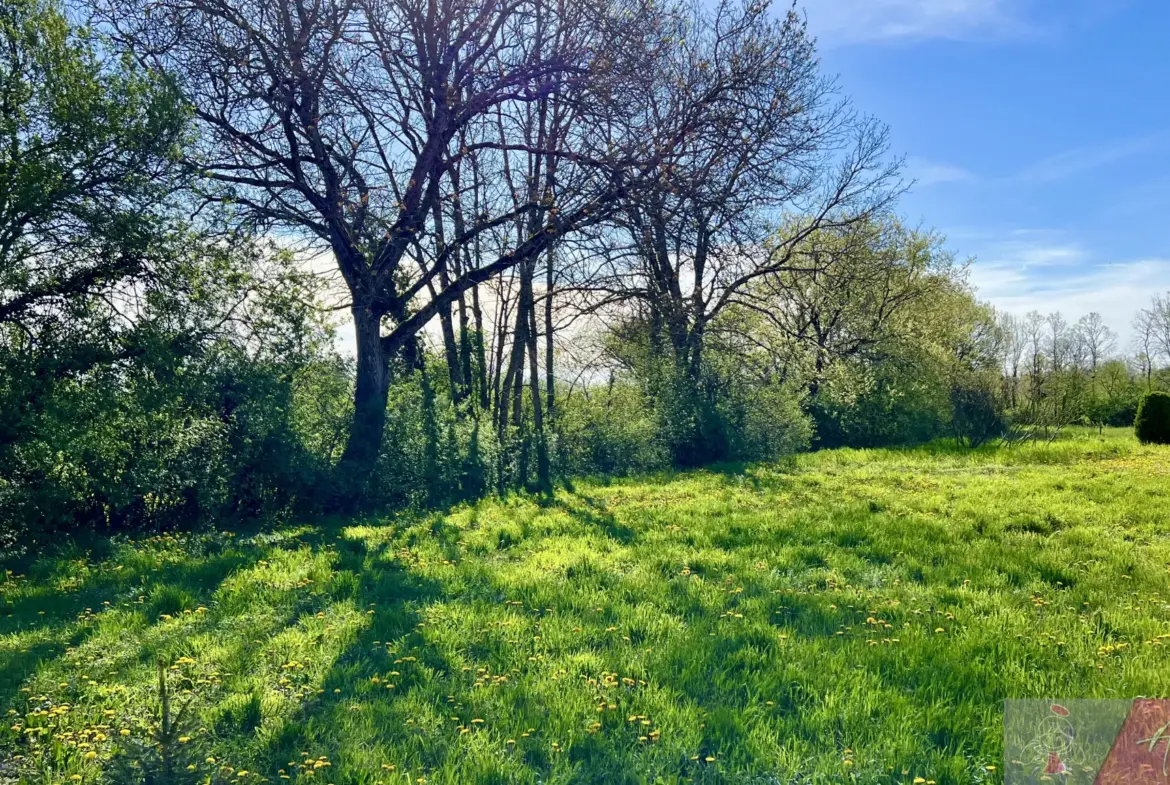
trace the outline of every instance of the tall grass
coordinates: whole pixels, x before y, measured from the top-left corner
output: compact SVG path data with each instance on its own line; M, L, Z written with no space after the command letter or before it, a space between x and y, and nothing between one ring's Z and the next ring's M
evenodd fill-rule
M153 727L158 658L167 663L172 690L192 696L201 774L226 782L377 783L1001 783L1004 698L1166 696L1170 691L1165 642L1170 640L1170 447L1143 447L1121 430L1082 434L1048 445L967 451L942 443L914 449L819 452L782 463L577 485L544 502L517 496L420 518L326 522L281 530L121 539L41 558L0 585L0 714L0 782L97 782L122 739L143 737Z

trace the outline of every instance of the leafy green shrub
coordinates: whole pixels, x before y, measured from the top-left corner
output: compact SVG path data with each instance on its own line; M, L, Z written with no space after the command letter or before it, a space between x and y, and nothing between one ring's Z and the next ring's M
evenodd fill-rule
M736 461L768 461L795 453L808 447L812 436L812 420L803 409L804 395L795 385L775 383L760 384L750 383L740 377L732 377L734 381L726 386L719 401L719 407L727 432L729 458Z
M1137 407L1137 401L1131 400L1111 405L1108 409L1103 420L1105 426L1112 427L1125 427L1136 421Z
M558 471L565 475L598 473L625 474L664 468L670 462L656 416L646 397L637 386L625 381L615 381L607 386L590 389L562 398L555 422L554 454Z
M1087 419L1089 424L1100 427L1127 427L1132 425L1136 419L1137 407L1139 399L1135 397L1129 398L1111 398L1102 396L1093 399L1087 407Z
M391 387L381 450L368 494L368 502L376 508L391 509L438 505L477 498L494 485L499 471L500 452L495 431L481 413L458 412L443 384L446 372L439 359L427 356L427 372L401 373Z
M695 379L668 360L663 363L649 379L660 428L666 440L674 465L682 467L696 467L730 459L730 426L721 407L719 379L710 373L704 373Z
M922 443L938 437L946 432L949 401L947 388L926 374L913 375L894 365L878 368L839 363L830 369L809 402L809 412L815 424L814 446L818 448L852 447L861 448Z
M1145 394L1139 403L1134 426L1137 437L1143 444L1170 444L1170 393L1156 391Z
M988 384L958 384L952 390L952 429L960 443L972 449L1004 434L1007 429L1000 410L1000 405L994 390Z
M83 528L105 532L133 530L187 528L209 522L295 514L315 507L314 489L324 486L336 440L336 424L301 411L336 405L298 392L300 387L322 388L313 377L333 372L318 364L299 368L295 359L286 363L257 362L231 345L220 344L199 357L177 360L159 357L140 358L138 367L97 368L85 378L57 385L44 397L17 437L0 446L0 544L10 552ZM12 370L0 352L0 404L20 405L19 393L8 395L2 381Z

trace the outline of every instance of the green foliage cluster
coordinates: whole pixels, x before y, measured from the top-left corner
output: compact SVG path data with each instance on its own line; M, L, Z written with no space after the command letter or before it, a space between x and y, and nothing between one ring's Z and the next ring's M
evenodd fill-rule
M1099 427L1132 427L1142 394L1155 390L1165 390L1170 382L1165 370L1157 369L1150 354L1140 350L1130 363L1113 355L1117 338L1096 313L1087 314L1074 324L1069 324L1059 312L1044 315L1034 311L1023 317L1002 314L1000 320L1004 360L1002 380L1004 402L1010 419L1018 427L1041 433L1051 433L1071 424L1093 425Z
M791 390L804 390L798 398L813 422L812 444L817 447L862 447L922 443L950 431L954 389L988 385L986 380L997 375L989 308L977 302L965 279L965 267L956 263L937 235L907 229L897 219L886 216L862 220L844 229L814 233L798 249L791 269L759 283L744 298L745 305L732 311L718 327L726 345L734 347L738 363L756 367Z
M957 439L968 447L975 448L1004 435L1007 430L1007 424L1004 419L997 389L988 385L965 385L952 388L952 428Z
M1110 360L1103 365L1092 380L1086 405L1086 416L1090 423L1107 427L1127 427L1134 423L1143 389L1137 379L1131 377L1129 369L1123 360Z
M1045 428L1058 428L1073 424L1086 424L1101 427L1129 427L1134 424L1141 398L1147 390L1147 386L1131 374L1123 361L1113 359L1094 372L1086 368L1070 367L1058 371L1047 370L1023 382L1024 392L1017 405L1009 411L1015 421L1026 426ZM1008 378L1005 383L1010 386L1013 382Z
M330 399L319 393L322 386L333 385L327 392L349 391L344 365L316 348L302 356L271 352L246 345L257 338L254 332L247 336L222 334L194 342L186 353L175 354L173 339L147 346L131 361L95 365L76 377L53 378L53 359L16 347L0 366L0 398L7 412L9 435L0 446L0 519L6 522L0 534L11 545L18 537L27 544L79 526L103 531L188 526L211 521L283 514L315 505L314 490L328 477L331 431L342 415L319 411L323 405L343 409L344 395ZM176 332L167 338L183 339L190 333Z
M11 554L79 527L105 531L186 526L211 521L284 513L310 504L335 451L339 395L350 384L344 364L331 355L329 327L318 314L315 279L295 266L286 252L243 235L184 223L176 194L183 174L175 162L176 147L186 142L186 109L167 81L128 62L102 56L100 42L86 29L72 26L54 5L36 0L18 0L0 9L0 97L5 108L0 124L0 469L0 547Z
M1143 395L1138 405L1134 427L1137 438L1144 444L1170 444L1170 393L1154 391Z
M661 466L695 467L713 463L776 459L808 446L811 431L808 417L802 408L804 394L799 385L782 379L733 345L710 340L703 350L701 367L682 364L663 344L648 321L636 317L623 323L609 335L608 351L622 369L623 377L640 391L635 401L645 408L628 414L644 423L652 421L663 460Z
M404 374L391 386L385 434L370 499L378 507L395 509L428 505L436 506L479 497L496 486L501 454L491 423L479 417L460 417L443 386L446 378L439 359L428 356L425 370Z
M608 384L586 389L579 394L568 397L557 416L555 455L561 471L570 476L596 474L621 475L658 470L670 464L670 458L667 445L660 428L660 419L642 388L628 380L611 379Z
M845 446L870 447L913 444L928 441L944 432L948 422L947 387L943 381L920 377L909 368L899 369L893 366L869 367L865 365L846 363L828 370L810 403L810 411L815 423L816 445L822 448Z

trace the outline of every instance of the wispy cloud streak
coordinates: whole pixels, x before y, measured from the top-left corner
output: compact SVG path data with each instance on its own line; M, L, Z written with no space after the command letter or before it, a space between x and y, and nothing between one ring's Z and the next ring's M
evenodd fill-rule
M889 41L902 39L996 37L1026 33L1030 28L1022 19L1010 12L1012 4L1001 0L807 0L804 4L813 31L830 43L854 43L868 41Z
M1059 310L1072 320L1092 311L1100 312L1107 323L1121 335L1124 344L1130 336L1132 320L1138 309L1147 305L1154 293L1170 291L1170 259L1144 259L1096 263L1091 263L1087 251L1075 244L1048 244L1023 240L1013 240L992 247L972 265L970 273L979 297L1000 309L1019 315L1035 310L1044 314Z

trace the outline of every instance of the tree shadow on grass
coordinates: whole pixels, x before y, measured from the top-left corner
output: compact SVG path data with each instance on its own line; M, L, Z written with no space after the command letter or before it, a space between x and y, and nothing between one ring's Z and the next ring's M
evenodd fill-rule
M14 636L11 647L0 651L0 707L7 708L30 675L58 660L68 650L83 645L99 628L103 615L115 609L142 612L153 626L161 622L163 614L175 615L211 602L212 596L225 579L238 570L253 566L266 553L259 548L246 552L236 549L202 558L193 557L125 568L115 563L116 554L107 555L100 561L86 564L84 578L65 580L69 562L80 567L78 553L67 551L65 556L49 554L30 567L31 577L7 584L6 598L0 611L0 636ZM15 638L28 637L29 646L22 646Z
M764 695L776 703L777 716L790 718L795 728L815 683L785 672L780 639L766 628L740 629L741 622L707 620L720 635L674 638L661 652L643 657L641 674L629 670L643 642L636 630L645 629L650 646L655 614L679 616L688 601L686 595L630 598L639 588L615 571L614 601L626 604L623 620L581 613L582 622L593 624L593 641L579 645L566 660L565 687L550 687L551 668L498 645L501 634L488 628L507 599L529 596L546 602L516 611L517 617L546 612L545 603L571 605L572 593L583 590L556 571L531 571L527 588L490 571L492 553L484 563L463 565L457 542L465 532L438 512L403 528L400 522L385 524L398 533L349 533L350 521L335 521L316 526L296 537L193 559L186 565L133 567L131 584L188 592L192 601L212 605L217 591L236 570L249 569L281 547L330 552L328 585L280 606L257 637L288 627L319 608L341 603L374 612L323 667L318 691L251 735L221 740L238 751L252 769L274 780L304 753L329 756L334 765L313 780L352 784L391 781L374 756L424 776L442 770L462 783L536 782L631 783L659 775L702 782L724 781L717 767L704 764L707 752L729 757L727 765L742 770L767 763L754 757L749 742ZM704 719L697 744L672 752L639 741L623 710L604 734L587 734L591 706L581 713L578 736L552 735L539 719L555 724L564 694L583 692L582 673L596 674L606 668L634 674ZM494 727L479 737L466 710L477 701L477 666L505 659L522 670L501 690ZM638 531L619 522L600 500L574 493L555 502L577 524L625 544L637 543ZM825 610L829 597L777 597L789 612L772 620L806 636L832 636L838 621ZM462 641L443 636L429 610L441 614L481 613ZM127 589L101 572L89 575L77 591L99 592L71 598L71 608L88 607L101 592ZM61 656L62 650L38 642L12 664L26 677L41 663ZM413 543L433 546L426 557L460 562L437 570L421 570L417 555L402 552ZM535 730L510 749L498 735L521 718ZM260 655L242 640L238 669L244 669ZM168 629L164 646L181 645L184 629ZM694 624L717 610L693 604ZM63 637L70 617L63 612L52 622ZM520 644L539 654L539 646L529 636ZM634 698L644 687L620 687ZM159 590L157 604L176 595ZM620 625L614 633L600 631L606 625ZM148 657L145 648L132 651L132 656ZM643 607L648 615L641 620L634 607ZM624 633L634 638L628 646L620 642Z
M562 751L552 742L561 737L550 735L534 717L552 717L558 710L554 696L524 686L525 680L547 677L537 662L524 672L489 667L494 660L515 655L488 644L496 630L488 622L478 635L454 645L440 633L428 635L428 608L440 604L448 613L506 606L502 599L525 589L493 580L469 583L462 574L449 583L419 575L412 567L395 564L381 548L362 553L360 546L353 546L346 566L364 573L355 601L378 609L372 621L336 659L322 681L319 697L302 705L294 716L278 723L255 750L253 767L276 778L293 761L325 754L330 758L329 781L341 783L372 783L389 774L370 758L374 751L402 777L409 770L411 783L420 775L465 783L534 782L548 780L555 770L561 782L641 783L635 755L587 735ZM509 746L502 737L492 741L501 751L488 756L476 741L480 726L475 725L473 705L482 700L501 700L505 716L484 714L504 727L525 718L534 726L529 733L520 728ZM484 697L492 675L516 680L499 684L493 698ZM516 613L539 614L549 609L530 608ZM451 539L452 545L458 532L441 532L438 536ZM393 690L384 683L393 678Z
M248 702L252 670L272 654L271 647L256 647L253 638L270 639L339 603L359 609L378 607L372 621L329 667L322 693L301 706L297 720L309 724L327 722L357 693L353 690L383 668L387 653L372 661L366 654L378 642L407 637L418 623L417 608L440 597L440 586L399 565L388 542L370 544L346 534L343 522L327 521L286 536L235 537L219 532L224 546L184 548L170 541L166 555L153 551L145 539L128 541L91 562L74 549L45 555L29 566L32 577L5 585L0 645L0 710L24 710L21 691L36 674L61 673L61 690L48 690L53 703L90 701L74 691L75 672L94 673L72 655L99 635L118 635L105 614L124 614L125 633L112 649L99 655L103 682L124 685L138 695L131 704L109 707L137 715L154 712L152 684L139 678L152 672L157 658L172 662L181 654L191 653L189 641L200 638L219 650L214 662L226 685L208 704L195 688L196 707L211 728L224 703ZM305 569L320 570L319 557L328 550L329 580L291 588L270 572L247 576L238 585L231 577L261 567L280 550L307 550ZM278 744L279 753L271 759L273 771L287 764L288 745ZM229 740L229 748L251 747L253 743L242 737ZM21 750L0 750L0 759Z
M336 656L321 679L315 696L305 701L256 740L249 765L276 778L292 764L303 759L303 752L312 748L315 756L325 753L330 759L329 781L370 783L374 772L347 768L345 761L356 751L350 747L400 740L402 733L415 733L426 761L436 763L448 753L442 738L423 735L421 725L407 731L405 710L398 705L402 697L421 681L448 678L457 670L434 647L428 647L418 631L421 618L419 611L450 596L441 582L419 574L408 562L403 563L389 541L379 542L371 547L363 538L341 535L342 527L323 529L313 538L318 547L332 546L338 555L333 567L334 575L351 575L331 597L333 601L349 600L359 609L369 609L369 623L359 629L354 639ZM445 530L434 514L426 515L436 536L454 553L457 532ZM334 740L331 746L323 749L319 738L324 735ZM356 727L360 729L348 734L338 729Z
M549 506L560 510L598 531L622 545L631 545L637 541L637 532L632 528L620 522L605 504L579 491L575 491L558 495L548 502Z

